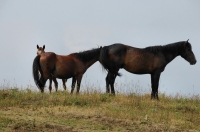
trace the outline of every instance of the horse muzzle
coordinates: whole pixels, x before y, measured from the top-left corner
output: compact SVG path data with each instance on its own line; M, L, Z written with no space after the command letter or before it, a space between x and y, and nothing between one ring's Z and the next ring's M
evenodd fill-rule
M195 60L194 60L190 62L191 65L195 65L197 61Z

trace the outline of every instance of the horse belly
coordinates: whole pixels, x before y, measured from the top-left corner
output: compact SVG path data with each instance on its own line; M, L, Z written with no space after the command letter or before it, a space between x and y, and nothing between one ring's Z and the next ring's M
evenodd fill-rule
M53 74L54 77L61 79L66 79L70 78L74 76L74 74L69 72L60 72L54 71Z
M132 68L123 68L127 71L135 74L150 74L151 72L152 71L146 68L134 67L130 67Z
M64 64L56 64L57 66L55 68L53 72L53 75L57 78L63 79L67 79L73 77L75 73L74 72L74 67L71 66L70 63L67 65L63 63Z
M143 62L139 61L134 61L136 62L131 62L124 65L124 69L129 72L136 74L150 74L153 70L153 66L150 64L146 62L142 61Z
M159 58L155 58L154 60L150 61L149 60L143 61L142 60L133 62L131 63L127 63L124 67L124 69L132 73L137 74L150 74L155 71L160 70L161 72L163 71L165 66L165 62Z

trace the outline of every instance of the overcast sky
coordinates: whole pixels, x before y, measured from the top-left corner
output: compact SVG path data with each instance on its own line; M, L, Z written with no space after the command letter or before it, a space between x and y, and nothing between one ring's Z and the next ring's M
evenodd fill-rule
M166 69L161 75L159 91L169 94L194 95L200 94L200 64L199 60L200 56L200 0L170 0L166 1L162 0L141 0L139 1L129 0L61 0L57 1L53 0L0 0L0 82L1 86L9 83L11 86L16 85L24 88L31 84L33 86L32 89L37 90L32 77L32 64L36 54L36 45L43 46L45 43L46 51L51 51L61 55L66 55L75 52L87 50L101 46L109 45L115 43L123 43L135 47L143 48L148 46L159 45L163 45L179 41L186 41L188 38L192 45L197 61L197 65L191 65L179 56L167 65ZM124 75L116 80L116 91L143 90L149 92L150 88L150 75L136 75L129 73L124 70L119 71ZM91 85L102 89L102 92L105 92L105 82L106 72L103 72L98 61L88 69L83 78L82 85L86 86ZM71 78L67 83L68 90L71 84ZM50 84L47 82L46 87ZM45 90L48 91L47 87Z

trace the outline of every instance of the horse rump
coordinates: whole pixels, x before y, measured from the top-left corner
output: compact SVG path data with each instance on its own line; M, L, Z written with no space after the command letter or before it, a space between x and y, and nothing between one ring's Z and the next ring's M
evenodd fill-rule
M108 54L109 52L109 46L105 46L101 49L100 56L100 62L105 70L108 71L109 71L114 74L118 76L121 76L120 72L119 74L118 71L120 67L119 67L115 64L116 65L112 65L115 63L112 63L112 59L111 61Z

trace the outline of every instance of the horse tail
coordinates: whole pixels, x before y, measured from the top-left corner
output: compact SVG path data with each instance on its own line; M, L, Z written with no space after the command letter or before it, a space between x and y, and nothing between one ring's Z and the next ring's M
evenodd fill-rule
M116 76L121 76L120 72L119 74L117 69L117 72L113 66L114 65L116 64L112 64L111 59L110 61L108 53L109 51L109 46L104 46L101 50L100 54L100 58L101 62L100 62L105 70L108 71L110 71L112 73L118 75Z
M33 62L32 71L33 76L34 80L34 81L36 85L40 90L42 92L44 92L44 87L45 83L42 78L42 71L40 65L40 55L37 55L34 60Z

